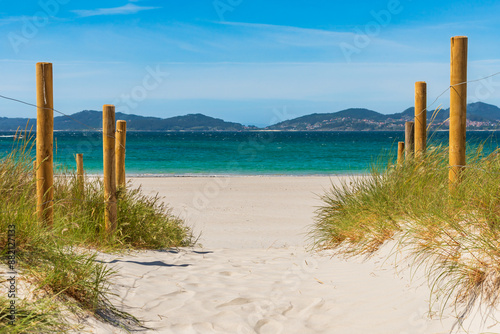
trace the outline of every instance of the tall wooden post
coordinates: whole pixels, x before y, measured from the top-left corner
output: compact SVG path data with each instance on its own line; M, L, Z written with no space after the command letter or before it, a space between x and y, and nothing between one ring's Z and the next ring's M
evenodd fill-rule
M77 174L77 182L79 194L83 195L84 191L84 178L83 159L83 154L76 154Z
M41 62L36 64L36 84L37 106L37 124L36 143L37 189L37 210L39 219L49 226L53 225L53 106L53 78L52 63L45 63Z
M466 163L466 158L465 154L466 146L466 117L467 95L467 60L468 38L463 36L451 37L451 61L450 92L450 115L449 138L449 163L450 165L449 178L451 184L459 182L461 173Z
M125 173L125 156L126 134L126 121L121 120L117 121L116 132L115 150L116 160L116 181L118 188L125 187L126 182Z
M113 233L116 229L117 212L116 193L116 183L115 160L115 107L112 105L103 105L103 170L105 210L105 228L108 235Z
M398 142L398 151L397 160L397 164L400 165L403 163L404 159L404 151L405 143L403 142Z
M420 81L415 83L415 127L415 152L417 158L426 152L426 144L427 134L426 130L427 125L426 94L426 82Z
M405 122L405 156L408 160L408 158L412 158L414 153L414 122Z

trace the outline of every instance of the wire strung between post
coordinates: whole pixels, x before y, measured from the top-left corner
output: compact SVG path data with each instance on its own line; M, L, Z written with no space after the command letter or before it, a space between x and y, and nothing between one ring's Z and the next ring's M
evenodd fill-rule
M500 72L497 72L490 75L477 79L472 80L451 85L445 90L435 98L435 99L430 105L426 106L427 107L415 116L417 116L421 114L426 110L430 110L428 109L437 102L439 98L443 95L453 87L469 83L477 82L491 77L496 76L500 74Z
M52 110L72 120L73 121L78 123L86 127L91 130L93 130L97 132L104 133L101 129L93 127L80 121L75 119L68 115L54 108L44 108L42 109ZM13 101L37 108L40 108L35 104L34 104L17 99L5 96L6 95L0 95L0 98ZM113 136L108 135L108 137L112 138L116 140L117 139ZM125 148L120 142L119 144L120 146L125 149Z

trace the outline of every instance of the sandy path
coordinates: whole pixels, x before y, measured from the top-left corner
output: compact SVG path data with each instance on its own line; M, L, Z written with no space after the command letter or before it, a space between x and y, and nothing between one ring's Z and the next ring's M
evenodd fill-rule
M116 302L124 309L144 320L151 333L320 333L448 333L455 320L448 311L441 320L428 308L429 289L418 278L411 281L407 269L397 274L391 260L384 262L391 247L386 247L383 253L367 261L359 259L344 260L326 253L309 253L303 249L307 244L304 237L314 215L314 208L321 203L315 194L321 194L331 181L329 177L233 177L229 178L142 178L133 180L135 185L141 184L146 192L159 192L174 209L174 213L186 219L196 232L203 231L200 241L203 246L190 249L139 252L121 256L104 254L100 257L120 269L113 289L118 295ZM108 325L94 324L96 333L122 333ZM479 333L480 322L477 318L470 328L470 333Z
M216 177L206 178L202 177L152 178L141 178L132 180L135 186L142 185L145 192L162 194L173 209L173 213L185 219L189 225L194 227L195 235L202 233L199 241L204 248L261 248L291 246L305 246L307 228L312 222L315 207L321 204L318 196L334 182L339 182L339 177L332 179L328 177Z

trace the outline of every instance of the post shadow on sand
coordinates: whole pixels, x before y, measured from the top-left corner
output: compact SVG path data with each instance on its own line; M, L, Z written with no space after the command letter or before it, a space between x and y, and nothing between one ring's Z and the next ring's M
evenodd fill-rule
M159 252L165 252L169 253L176 254L180 253L180 250L173 249L169 249L167 250L156 250ZM204 254L208 254L215 253L212 251L197 251L191 250L192 253L204 255Z
M168 264L162 261L157 261L143 262L139 261L123 260L116 259L111 261L107 261L95 260L98 262L102 263L111 264L119 262L124 262L133 263L146 266L152 266L171 267L187 267L191 265L189 264L182 264L180 265Z
M162 261L158 261L142 262L140 261L126 260L115 259L111 261L96 260L96 262L111 264L119 262L124 262L133 263L146 266L172 267L187 267L192 265L190 264L180 264L182 265L169 264ZM170 249L166 250L158 250L158 252L164 252L168 253L177 254L181 252L178 250L173 249ZM202 255L214 253L213 251L196 251L192 250L191 252L193 253Z

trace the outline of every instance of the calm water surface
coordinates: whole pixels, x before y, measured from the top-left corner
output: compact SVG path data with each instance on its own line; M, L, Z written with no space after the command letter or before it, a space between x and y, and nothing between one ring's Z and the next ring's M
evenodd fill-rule
M404 132L386 132L127 132L126 164L127 174L160 174L173 175L240 174L244 175L271 174L297 175L362 173L368 171L372 163L394 158L397 150L397 141L404 141ZM83 153L86 173L102 174L102 134L98 132L54 132L55 164L73 169L75 165L74 154ZM481 142L485 142L485 152L489 153L497 147L500 136L500 132L476 132L468 131L468 150L472 149ZM11 151L14 143L12 132L0 132L0 153L3 155ZM429 145L448 144L448 132L438 132L430 135Z

